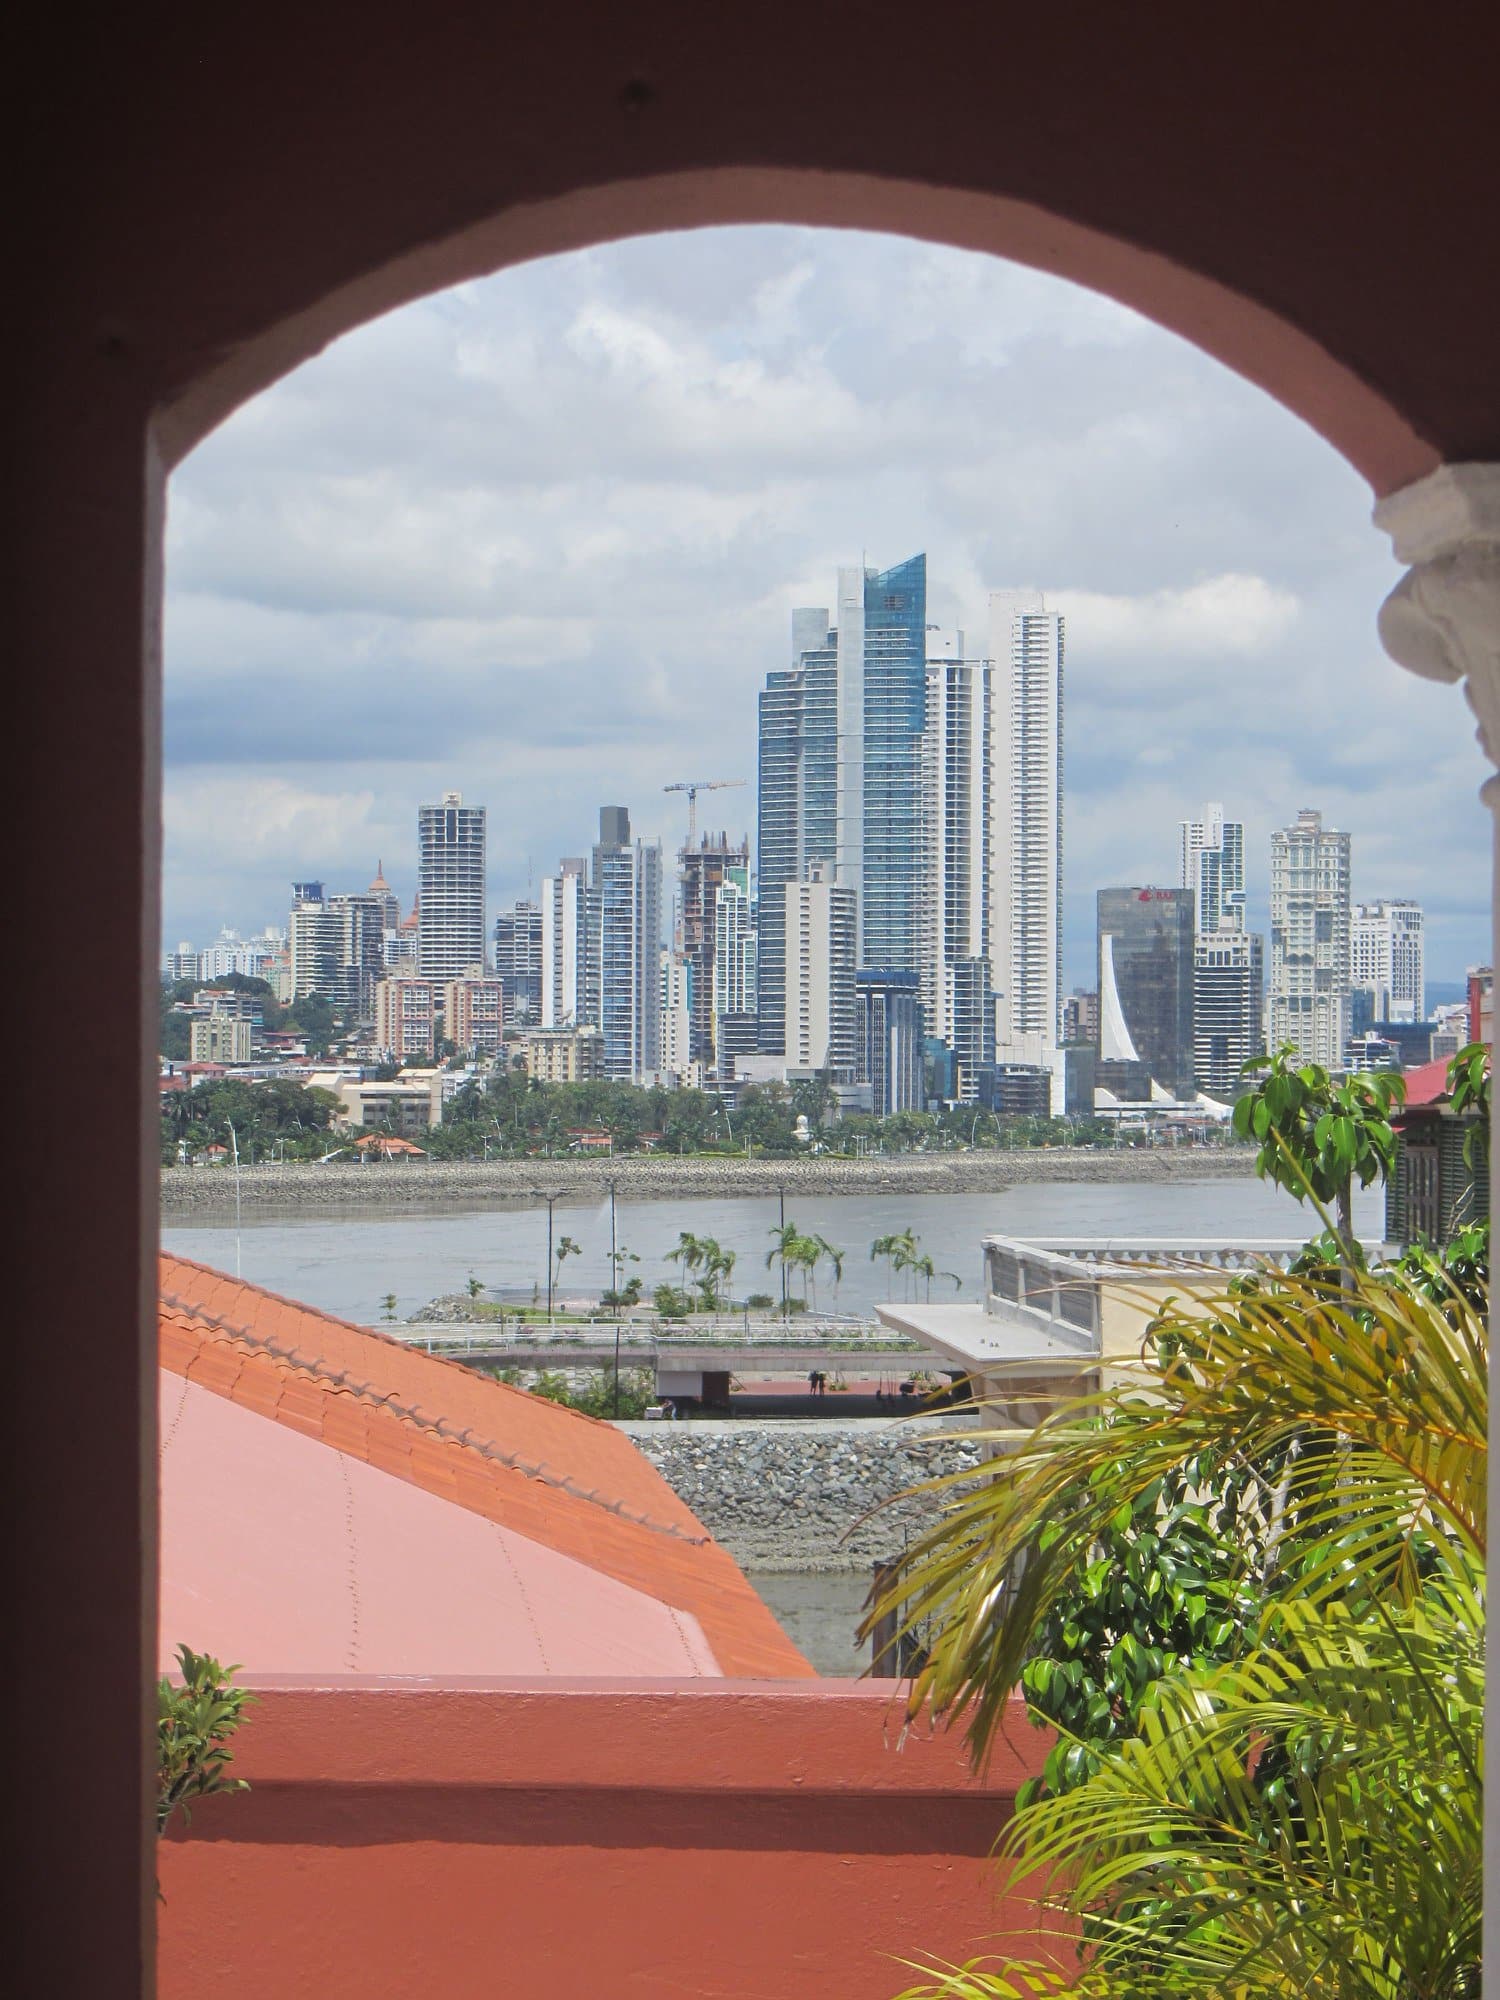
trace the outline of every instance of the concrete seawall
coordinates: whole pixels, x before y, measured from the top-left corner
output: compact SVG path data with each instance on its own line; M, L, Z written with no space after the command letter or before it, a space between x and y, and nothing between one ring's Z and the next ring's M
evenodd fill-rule
M1103 1151L1063 1148L897 1155L862 1159L735 1159L699 1156L360 1164L339 1161L247 1166L240 1171L240 1200L245 1209L488 1207L529 1202L539 1182L588 1202L605 1199L612 1178L620 1200L707 1199L776 1193L836 1194L990 1193L1028 1182L1161 1182L1246 1177L1254 1173L1252 1148ZM196 1212L232 1213L235 1205L235 1170L228 1166L162 1169L161 1207L167 1216Z

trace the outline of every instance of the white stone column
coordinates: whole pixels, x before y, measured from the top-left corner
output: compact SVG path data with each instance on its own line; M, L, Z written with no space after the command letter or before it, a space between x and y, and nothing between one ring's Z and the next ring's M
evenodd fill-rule
M1493 764L1500 768L1500 464L1450 464L1377 503L1375 524L1389 533L1397 559L1411 566L1380 609L1379 630L1386 651L1401 665L1426 678L1461 684L1479 724L1478 739ZM1500 1808L1485 1811L1484 1959L1492 1968L1500 1962ZM1500 965L1500 775L1497 771L1480 789L1492 815L1492 965ZM1487 1655L1486 1721L1492 1739L1500 1722L1500 1651ZM1494 1452L1489 1456L1488 1511L1490 1520L1500 1520L1500 1465ZM1500 1159L1500 1117L1492 1121L1491 1159ZM1500 1193L1492 1183L1492 1220L1500 1224Z

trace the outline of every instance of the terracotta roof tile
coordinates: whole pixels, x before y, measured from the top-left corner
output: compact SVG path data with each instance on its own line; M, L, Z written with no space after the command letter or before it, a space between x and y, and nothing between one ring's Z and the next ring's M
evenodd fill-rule
M387 1335L349 1324L183 1259L161 1257L161 1365L345 1452L696 1616L725 1674L750 1677L804 1676L813 1672L732 1561L625 1436L611 1427L417 1350Z

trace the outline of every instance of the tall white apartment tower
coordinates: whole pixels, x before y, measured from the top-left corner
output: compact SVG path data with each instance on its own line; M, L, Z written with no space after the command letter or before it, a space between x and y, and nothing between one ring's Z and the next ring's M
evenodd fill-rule
M613 806L600 808L600 836L592 851L588 906L589 922L587 992L592 1021L603 1032L605 1073L611 1079L645 1081L661 1070L662 851L660 844L632 840L628 809Z
M588 923L588 903L585 864L581 857L563 859L556 874L543 879L541 895L542 978L541 1025L550 1029L598 1025L586 1018Z
M1303 809L1292 826L1272 832L1270 885L1271 955L1268 1040L1271 1051L1290 1044L1300 1061L1318 1063L1331 1070L1344 1068L1351 1027L1351 843L1349 833L1324 828L1320 811Z
M830 864L810 862L806 880L785 884L786 970L786 1061L788 1069L827 1070L853 1078L857 1060L856 959L858 935L856 891L834 881Z
M485 808L464 805L461 793L449 792L436 804L419 806L419 910L418 971L423 978L447 980L486 965L485 890Z
M1421 906L1410 900L1381 901L1355 905L1352 921L1351 948L1352 986L1369 994L1373 1021L1414 1022L1425 1020L1424 912Z
M1000 591L990 593L990 649L992 660L991 731L992 752L990 953L997 1010L997 1060L1055 1067L1059 1028L1062 948L1064 619L1047 611L1040 591Z
M990 960L991 878L992 674L989 662L965 658L965 633L929 626L926 635L926 698L922 773L927 882L923 902L924 945L919 966L924 1033L955 1044L955 994L965 991L963 979L955 981L954 968L966 962Z
M1241 822L1226 820L1221 803L1204 804L1199 819L1179 822L1180 844L1179 886L1196 891L1196 929L1200 935L1245 930L1244 826Z

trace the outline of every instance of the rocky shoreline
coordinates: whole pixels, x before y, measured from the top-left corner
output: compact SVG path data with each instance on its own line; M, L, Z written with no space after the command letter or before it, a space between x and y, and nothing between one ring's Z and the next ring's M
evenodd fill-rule
M260 1164L239 1170L241 1207L256 1210L470 1208L528 1205L539 1182L583 1204L603 1200L613 1179L619 1200L707 1199L776 1193L836 1194L995 1193L1017 1184L1044 1182L1161 1182L1246 1177L1253 1173L1254 1151L1248 1147L1185 1147L1168 1150L1063 1148L783 1160L690 1156L361 1164L347 1162ZM165 1167L160 1175L163 1214L233 1213L236 1195L234 1170L223 1167Z
M679 1496L743 1567L762 1572L859 1573L868 1577L873 1562L897 1553L938 1518L939 1496L929 1495L886 1504L939 1475L971 1468L981 1461L980 1447L957 1433L976 1429L976 1416L957 1414L909 1419L644 1422L621 1425Z

